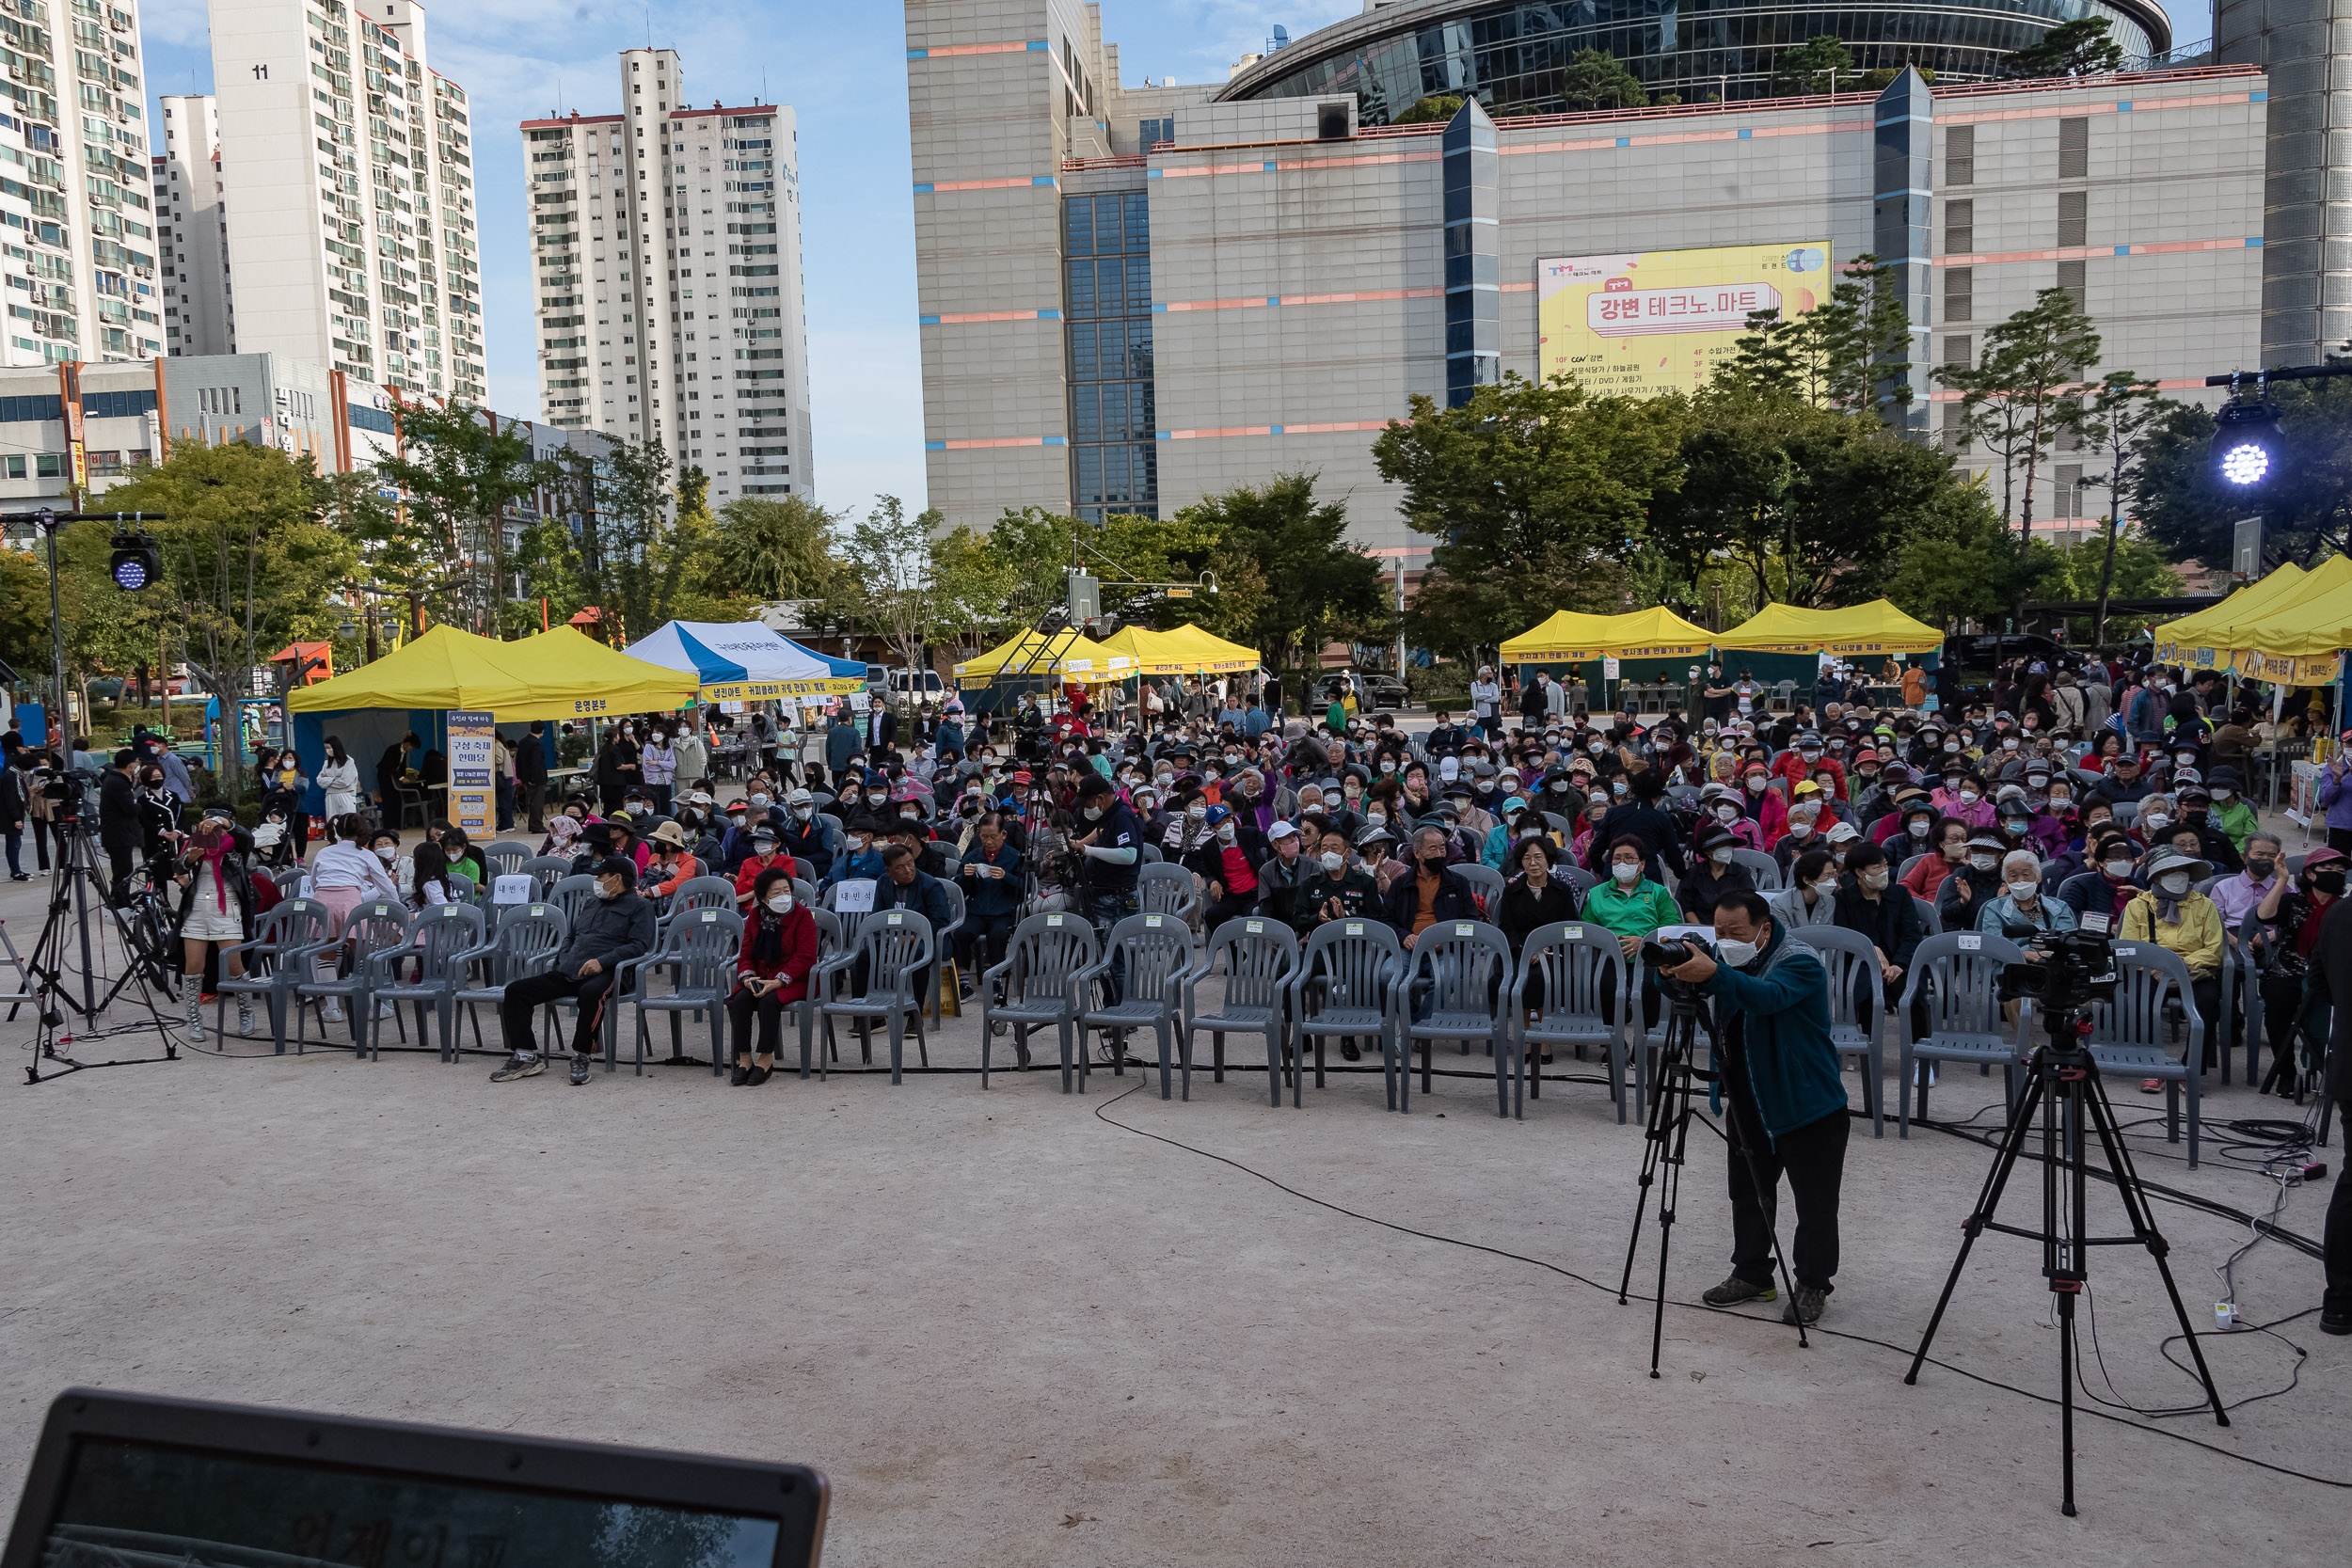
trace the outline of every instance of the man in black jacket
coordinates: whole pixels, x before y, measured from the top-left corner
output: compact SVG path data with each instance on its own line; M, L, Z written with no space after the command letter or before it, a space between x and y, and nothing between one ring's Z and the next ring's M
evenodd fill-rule
M528 813L528 832L543 835L546 832L544 817L548 769L544 721L534 721L530 723L529 732L517 744L515 753L515 777L522 789Z
M2312 956L2308 983L2323 1002L2332 1003L2333 1018L2323 1092L2337 1101L2340 1116L2352 1118L2352 900L2338 898L2324 918L2316 949ZM2352 1335L2352 1162L2341 1167L2325 1222L2324 1240L2326 1287L2320 1326L2329 1335ZM2347 998L2336 1002L2331 995L2336 989L2347 990Z
M1608 847L1623 836L1631 835L1643 840L1674 876L1680 877L1686 869L1680 835L1672 815L1659 804L1665 788L1664 775L1659 768L1649 768L1633 774L1629 782L1632 802L1613 806L1593 836L1590 851L1594 871L1605 874Z
M1865 841L1854 844L1848 852L1844 877L1835 901L1835 924L1840 928L1858 933L1873 944L1880 975L1878 986L1868 986L1866 976L1856 975L1859 1019L1867 1035L1872 1028L1877 1006L1891 1006L1900 997L1918 947L1927 931L1909 891L1893 879L1893 868L1883 847ZM1915 1001L1912 1017L1913 1037L1925 1034L1926 1004L1924 994Z
M1382 915L1406 949L1411 949L1420 931L1440 921L1479 921L1485 919L1470 885L1448 865L1448 834L1442 827L1430 826L1418 829L1412 835L1413 874L1395 876L1383 898Z
M128 748L117 752L99 780L99 838L110 860L112 885L119 897L123 882L136 863L145 841L144 816L134 780L139 763L135 752Z
M537 1008L564 996L578 999L569 1081L574 1086L587 1085L604 1012L620 965L653 950L657 922L652 905L634 891L638 871L633 862L616 855L602 862L596 871L596 900L582 907L551 970L508 983L500 1007L510 1058L491 1075L493 1083L512 1082L545 1070L534 1029Z

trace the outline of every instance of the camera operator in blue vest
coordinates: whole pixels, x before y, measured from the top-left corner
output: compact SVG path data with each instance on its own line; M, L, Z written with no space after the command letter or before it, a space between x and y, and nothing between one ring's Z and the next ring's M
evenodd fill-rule
M1718 1032L1717 1061L1727 1105L1728 1171L1735 1236L1732 1275L1702 1298L1717 1307L1774 1299L1771 1231L1779 1180L1787 1174L1796 1212L1795 1235L1788 1255L1797 1292L1783 1313L1784 1322L1811 1323L1820 1318L1838 1263L1837 1206L1849 1131L1847 1100L1833 1037L1827 974L1815 952L1779 927L1760 895L1729 893L1715 907L1715 956L1699 952L1662 972L1710 999Z

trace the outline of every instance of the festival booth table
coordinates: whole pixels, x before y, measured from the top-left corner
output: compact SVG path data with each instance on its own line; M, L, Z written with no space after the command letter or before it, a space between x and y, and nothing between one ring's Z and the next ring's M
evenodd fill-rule
M1613 696L1621 686L1685 685L1694 663L1703 670L1713 634L1686 621L1662 606L1614 615L1597 615L1563 610L1501 645L1502 663L1521 666L1523 678L1538 667L1571 684L1577 677L1598 682L1597 698L1587 705L1594 711L1613 710ZM1606 660L1615 660L1616 674L1608 676ZM1682 699L1688 712L1693 698L1687 690Z
M373 794L379 755L411 730L451 762L452 784L463 791L459 756L478 754L486 771L490 723L514 726L534 720L602 719L681 707L695 698L696 677L612 651L566 625L518 641L496 641L439 625L352 673L290 692L287 702L292 737L305 775L316 780L326 733L336 733L359 768L361 795ZM490 715L488 721L459 721L459 752L453 752L450 715ZM324 796L314 782L305 797L304 809L315 816L324 810ZM477 830L452 813L472 837Z
M1745 623L1715 639L1730 676L1744 666L1764 681L1796 680L1806 701L1824 654L1850 661L1874 685L1879 685L1884 660L1917 655L1924 669L1932 673L1939 661L1945 635L1882 598L1837 610L1810 610L1779 603L1770 604Z

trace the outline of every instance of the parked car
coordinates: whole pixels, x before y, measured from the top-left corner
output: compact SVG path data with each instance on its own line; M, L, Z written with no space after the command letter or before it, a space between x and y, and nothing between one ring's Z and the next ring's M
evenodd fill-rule
M1368 674L1359 677L1364 689L1368 690L1375 708L1402 710L1409 705L1409 695L1406 684L1395 676L1384 674Z
M1341 671L1327 673L1319 680L1315 689L1317 708L1326 707L1336 698L1342 700L1349 711L1385 708L1401 710L1408 705L1407 691L1402 681L1391 675Z
M1943 656L1963 670L1991 670L2005 662L2019 658L2053 658L2064 651L2063 645L2046 635L2034 633L1957 635L1947 638Z

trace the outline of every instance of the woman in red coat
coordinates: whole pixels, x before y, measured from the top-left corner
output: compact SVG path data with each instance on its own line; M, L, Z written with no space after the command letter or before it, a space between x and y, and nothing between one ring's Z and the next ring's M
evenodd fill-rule
M794 898L789 872L780 865L760 872L754 886L737 967L737 983L726 1003L735 1050L732 1083L738 1086L763 1085L771 1076L787 1006L806 997L810 972L818 960L818 941L813 915ZM759 1034L755 1066L750 1038L755 1013L758 1019Z

